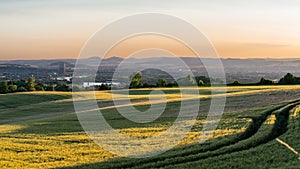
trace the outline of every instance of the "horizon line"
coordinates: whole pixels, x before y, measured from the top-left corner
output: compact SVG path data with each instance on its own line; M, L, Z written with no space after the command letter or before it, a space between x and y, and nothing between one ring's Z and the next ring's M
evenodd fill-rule
M266 59L281 60L288 59L286 60L296 59L300 59L300 55L299 57L263 57L217 57L220 59L234 59L247 60L254 59ZM0 61L28 61L41 60L39 61L46 60L44 61L51 60L76 60L79 58L53 58L29 59L1 59L0 57ZM131 58L137 59L141 59L158 58L171 58L175 56L162 56L160 57L140 57L142 58L133 57ZM114 57L122 59L128 59L130 58L126 58L117 56L111 56L103 59L107 59L112 58ZM195 56L177 56L180 58L198 58ZM98 56L90 56L92 57L83 58L83 59L98 58L102 58ZM210 57L203 57L199 59L216 59L218 58Z

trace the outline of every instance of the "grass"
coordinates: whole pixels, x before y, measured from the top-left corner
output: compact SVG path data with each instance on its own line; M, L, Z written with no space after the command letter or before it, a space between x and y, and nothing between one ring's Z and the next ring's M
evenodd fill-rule
M171 166L166 168L189 168L192 166L200 166L204 168L235 168L273 168L299 168L299 157L292 153L288 149L281 145L273 139L270 139L276 137L274 130L275 130L277 125L278 129L277 131L282 133L279 138L287 142L294 147L298 149L300 148L299 134L297 134L300 126L297 124L299 121L299 117L296 123L294 123L292 118L286 119L287 121L283 120L277 120L281 115L284 119L294 112L294 110L289 113L288 109L282 109L277 112L277 119L270 133L269 131L268 137L262 140L267 143L261 144L250 149L244 149L241 151L237 151L233 153L229 153L219 156L211 158L188 163ZM269 124L264 124L270 131L270 127L266 126ZM257 141L251 143L257 144ZM213 163L215 165L210 165L209 163ZM288 124L284 123L288 121ZM263 131L265 133L265 127ZM286 126L281 126L285 124ZM260 135L262 136L262 132ZM286 131L282 130L285 129Z
M32 92L30 93L10 94L4 95L0 95L0 109L14 108L18 107L32 104L36 104L44 102L46 102L71 98L71 96L69 93L53 92Z
M188 99L201 99L200 111L196 123L186 137L174 148L165 153L154 157L142 159L121 158L104 150L90 139L85 133L81 127L74 112L70 93L57 93L45 92L21 93L6 95L0 95L0 168L58 168L62 167L79 168L162 168L190 168L194 166L200 166L204 168L252 168L255 164L257 168L291 168L298 165L297 157L284 147L276 142L273 138L278 136L296 149L300 148L298 132L300 128L299 115L300 108L293 104L284 111L279 107L287 105L289 101L300 97L300 86L244 86L240 87L227 87L227 102L225 111L218 128L207 142L200 145L197 141L210 104L210 87L199 88L200 95L192 96ZM107 120L119 133L136 138L147 138L152 137L167 129L176 118L181 98L176 88L165 88L161 90L166 93L167 107L162 116L153 122L145 124L137 124L123 118L112 105L112 95L116 96L120 101L127 99L126 91L116 91L112 93L105 91L96 92L96 96L99 106ZM149 106L148 96L150 89L130 90L130 98L134 106L141 111L147 110ZM81 100L91 99L93 92L83 92ZM152 97L162 98L161 94ZM124 102L121 106L130 106ZM144 148L150 153L151 149ZM255 162L258 158L263 160ZM281 117L286 117L280 122ZM158 140L164 142L168 140Z

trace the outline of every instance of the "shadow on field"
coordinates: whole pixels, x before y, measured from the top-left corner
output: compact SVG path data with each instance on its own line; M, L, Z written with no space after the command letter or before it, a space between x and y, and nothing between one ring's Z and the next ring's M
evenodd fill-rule
M128 95L129 92L129 95L148 95L153 91L159 90L160 91L164 92L166 94L180 94L183 92L178 88L170 89L158 88L155 88L151 89L139 89L121 90L112 90L111 93L116 94ZM211 95L211 91L210 88L203 88L200 90L194 88L188 89L190 88L183 88L182 90L190 91L194 91L194 93L198 95L198 94L203 95ZM221 94L224 92L220 92L216 91L213 93L217 94ZM160 94L161 93L156 93L158 94ZM155 93L151 93L154 94L156 94Z
M5 109L12 108L14 109L18 107L32 104L36 104L44 102L60 100L67 99L71 98L71 95L66 95L52 94L42 93L38 94L24 93L20 94L18 93L14 93L12 94L0 95L1 102L0 103L0 109Z
M57 114L57 115L51 114L52 110L56 110L60 112L66 111L66 107L57 106L47 109L47 115L42 114L39 119L35 119L22 122L26 127L15 131L15 133L26 134L35 134L56 135L68 133L80 132L84 132L80 124L75 112L69 113ZM158 118L153 121L149 123L136 123L132 121L127 119L120 114L116 108L108 108L100 111L106 120L113 128L117 129L121 129L143 127L165 127L167 128L173 124L177 117L180 109L180 101L176 101L174 102L168 102L165 109L162 114ZM208 111L210 103L210 100L203 100L200 108L201 116L205 115ZM137 106L134 106L136 109L143 112L149 109L149 105L141 105ZM68 109L73 110L71 103L70 101L68 104ZM186 115L189 116L189 109ZM108 105L113 103L107 103ZM64 110L58 110L62 108Z
M51 115L56 115L53 117L40 117L41 119L27 121L21 122L27 126L23 129L17 131L15 132L21 133L25 133L32 134L30 133L41 134L60 134L72 132L84 132L78 121L77 117L75 113L71 113L59 115L51 114L57 112L62 112L66 111L66 107L62 105L60 106L56 104L49 107L45 107L40 109L34 108L28 109L28 111L35 111L35 109L40 112L41 111ZM267 93L245 95L241 96L227 97L226 103L225 112L230 112L241 111L249 109L255 107L262 107L281 103L291 99L299 98L300 96L298 90L286 92L287 91L279 91ZM173 122L178 114L179 105L180 101L176 102L168 102L165 112L162 114L161 118L156 119L154 122L147 124L137 124L124 118L121 114L119 114L115 108L110 108L103 110L103 115L112 126L117 129L125 128L138 127L146 127L159 125L163 124L168 126ZM204 115L208 112L210 105L210 99L201 99L200 104L200 114ZM150 105L143 105L139 106L134 106L139 110L143 111L148 109ZM111 106L114 104L111 102L107 102L103 105L99 102L99 106ZM70 111L73 109L73 105L70 101L70 103L63 103L69 106ZM141 101L137 99L136 102Z
M128 90L112 90L111 93L115 94L119 94L128 95L128 93L131 95L148 95L154 90L148 89L140 89L138 90L132 89ZM160 90L162 91L166 94L180 94L180 90L178 89L174 89L172 90Z
M240 135L233 135L219 141L206 144L197 144L175 148L163 154L153 157L141 159L133 159L125 158L113 159L102 162L88 164L76 166L64 167L59 169L91 168L150 168L154 168L171 167L183 165L187 163L196 162L213 157L218 158L222 155L226 155L232 153L239 152L251 149L260 146L269 142L273 140L286 132L289 118L289 113L291 109L300 103L298 100L284 105L269 108L263 112L258 116L252 118L253 121L244 133ZM277 119L273 125L267 124L264 123L271 114L275 115Z

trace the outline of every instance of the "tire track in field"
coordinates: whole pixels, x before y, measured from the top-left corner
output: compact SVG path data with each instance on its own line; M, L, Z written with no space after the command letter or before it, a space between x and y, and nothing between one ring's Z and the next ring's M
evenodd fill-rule
M169 157L165 159L161 159L155 160L156 159L143 160L133 163L131 162L118 165L116 162L115 166L113 163L111 167L104 167L107 168L133 168L139 165L139 168L147 168L152 167L157 168L170 166L174 166L185 163L190 162L199 161L197 160L213 157L245 150L265 144L275 139L279 136L286 132L280 128L286 128L287 122L288 119L282 118L285 120L278 120L267 135L262 136L260 136L264 138L262 139L258 142L253 143L254 140L247 141L249 140L245 139L246 147L245 145L241 146L239 142L239 141L229 145L219 148L222 149L221 152L215 152L216 150L209 152L211 154L204 154L205 152L201 153L189 154L186 155L178 154L179 157ZM293 108L295 106L300 103L299 101L294 101L280 109L274 110L273 113L278 113L278 118L280 117L284 117L289 114L289 110ZM171 159L175 159L175 161L173 160ZM248 138L251 139L252 137ZM236 146L237 144L237 147L233 147Z
M277 133L278 126L284 127L286 121L278 121L270 130L267 135L260 136L256 136L256 138L264 138L259 141L261 142L256 142L253 144L252 136L257 134L258 130L252 129L254 131L251 135L246 136L242 139L236 140L228 144L224 144L220 147L215 147L215 149L211 149L202 151L198 149L193 149L190 151L173 155L166 154L163 156L156 157L148 159L137 160L136 159L134 163L130 160L125 159L122 164L122 160L116 160L108 161L102 168L133 168L138 166L138 168L147 168L152 167L157 168L164 167L172 165L177 165L189 162L198 161L198 160L222 155L236 152L249 149L255 147L259 146L277 138L277 137L285 132L280 131L277 135L273 135L275 130ZM264 117L259 117L262 121L257 124L259 129L261 126L267 119L271 114L273 114L279 110L288 113L290 109L300 103L299 100L295 100L284 106L277 106L274 110L274 108L270 110ZM283 117L285 113L279 115ZM245 143L246 147L243 147ZM247 140L251 138L252 140ZM205 153L210 152L207 154Z
M298 160L300 160L299 151L298 153L295 149L285 142L278 138L276 138L276 141L283 145L284 146L288 149L293 153L298 156Z
M279 111L277 117L277 119L271 132L267 135L268 140L261 140L260 142L254 143L255 144L250 146L249 146L244 149L239 149L222 153L217 154L212 156L208 156L205 158L191 158L191 160L187 159L189 160L179 162L177 163L169 164L162 166L158 166L161 167L174 166L190 162L194 162L200 160L208 158L215 157L223 155L246 150L256 147L260 146L278 138L278 137L286 132L286 129L289 118L289 113L291 109L300 104L300 102L298 101L294 101L282 108L274 111L274 112ZM287 119L283 120L282 121L281 117L287 117ZM253 144L253 143L250 142L250 144Z
M62 114L71 113L75 111L66 111L64 110L59 112L43 113L39 113L31 115L26 115L19 117L11 117L6 119L0 119L0 123L1 124L16 122L24 120L27 120L40 118L59 115ZM212 96L210 95L201 95L196 97L192 97L185 100L196 99L209 99L212 97L222 97L224 96L229 97L233 97L243 95L249 95L257 93L262 93L273 92L278 90L280 89L263 89L259 90L241 91L236 92L221 94L216 94ZM34 107L35 106L41 106L45 105L46 106L50 104L73 102L72 98L68 99L56 100L53 101L45 102L17 107L18 111L26 110ZM117 107L112 103L114 102L104 102L103 106L100 104L98 109L97 110L113 108ZM144 105L148 102L144 99L139 99L135 100L131 100L132 103L129 105L134 106ZM1 118L1 115L8 114L12 112L15 112L17 110L14 108L9 108L7 109L1 110L0 114L0 118ZM174 103L180 100L181 99L175 98L171 98L173 99L167 99L166 101L170 103ZM121 107L128 106L128 104L121 104L117 105ZM159 101L155 104L159 104L160 101Z

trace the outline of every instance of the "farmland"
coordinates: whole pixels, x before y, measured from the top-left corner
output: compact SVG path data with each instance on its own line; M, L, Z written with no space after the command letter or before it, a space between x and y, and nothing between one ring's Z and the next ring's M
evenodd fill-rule
M121 157L106 151L92 141L82 128L74 111L72 93L56 92L35 92L0 95L0 168L193 168L275 168L297 168L300 164L299 156L294 153L275 139L278 138L300 152L300 137L299 133L300 125L299 112L300 86L243 86L241 87L227 87L225 112L218 127L214 132L212 137L203 144L199 144L197 139L200 134L210 106L211 93L209 87L198 88L200 95L193 95L190 99L200 99L201 104L196 123L186 137L174 148L162 154L148 158L134 159ZM145 138L154 136L170 127L176 116L181 103L180 92L177 88L156 88L152 90L160 90L165 93L165 97L158 94L156 104L160 104L162 98L166 98L167 106L161 117L153 122L145 124L137 124L123 118L117 113L112 101L113 96L121 101L127 97L125 89L111 92L107 91L96 91L96 96L99 108L107 120L118 132L130 137ZM129 90L131 103L139 110L147 110L150 104L148 96L152 89L145 89ZM94 92L83 92L81 100L90 99ZM164 143L168 140L158 140ZM152 151L146 147L146 151ZM129 106L124 103L124 107ZM110 138L113 140L118 138Z

